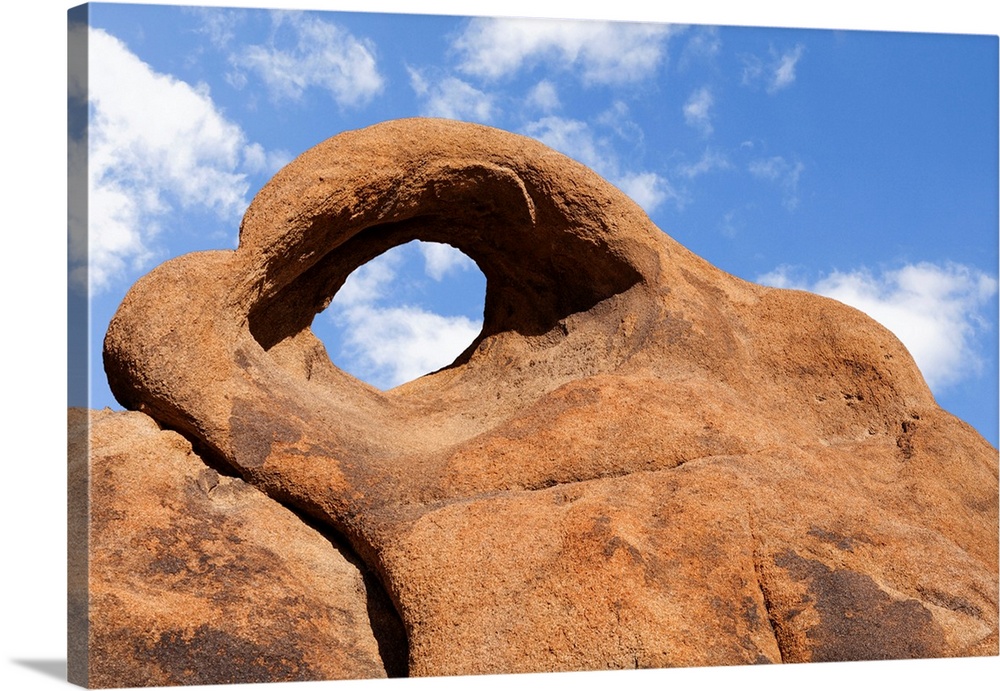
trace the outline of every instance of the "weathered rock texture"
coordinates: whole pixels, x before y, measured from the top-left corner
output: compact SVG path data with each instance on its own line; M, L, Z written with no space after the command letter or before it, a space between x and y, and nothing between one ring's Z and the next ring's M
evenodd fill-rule
M197 684L374 677L405 674L405 634L393 608L375 578L340 545L306 525L299 517L241 480L222 475L205 465L192 451L191 444L176 432L164 431L142 413L78 410L71 410L70 435L85 444L88 431L91 445L90 475L89 646L87 678L92 687ZM73 583L70 611L79 611L88 590ZM80 477L83 468L71 468L70 478Z
M997 452L967 425L938 408L908 353L893 335L856 310L815 295L756 286L726 274L686 250L653 225L632 201L586 168L530 139L479 126L436 120L407 120L338 135L298 157L260 192L244 217L238 250L190 254L163 264L132 287L104 341L106 371L118 401L195 441L209 460L233 469L250 485L334 530L376 574L406 626L410 674L424 675L997 654ZM413 239L450 243L474 259L488 279L483 332L454 365L390 391L378 391L336 369L308 327L353 270L382 252ZM170 518L205 517L204 554L224 564L229 515L200 489L193 464ZM134 574L135 589L170 586L195 558L165 553L160 574ZM142 636L140 649L162 670L153 641L168 641L167 661L198 634ZM227 582L208 587L229 603L234 628L247 619ZM184 456L180 436L149 430L150 445ZM134 516L140 547L163 550L153 526ZM362 649L360 637L331 618L326 634ZM239 537L275 530L247 514ZM95 480L94 492L112 492L123 483ZM234 634L220 624L218 650ZM268 611L280 612L286 600L272 599ZM265 590L271 571L253 575ZM353 669L378 672L374 659ZM170 630L183 630L181 607ZM159 455L132 482L161 464Z

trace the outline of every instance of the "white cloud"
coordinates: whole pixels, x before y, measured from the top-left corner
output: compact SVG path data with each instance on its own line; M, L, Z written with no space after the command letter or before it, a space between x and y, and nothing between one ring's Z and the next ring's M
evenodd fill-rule
M742 84L746 86L755 86L763 84L767 92L773 94L793 84L796 78L796 67L804 52L804 47L800 44L779 55L775 50L770 50L770 59L766 62L756 55L742 55L743 67Z
M679 206L683 203L681 197L667 179L653 172L626 174L616 179L616 185L649 214L667 200L674 200Z
M472 259L459 250L447 244L431 242L420 242L419 247L425 262L425 273L435 281L441 281L448 273L470 269L476 266Z
M748 170L754 177L777 184L783 192L783 205L791 211L797 208L799 202L798 189L801 175L804 171L804 164L799 161L791 162L780 156L776 156L768 158L754 160L748 165Z
M461 316L445 316L426 311L417 306L380 307L369 305L357 305L344 311L340 319L344 327L345 352L366 380L379 388L388 389L450 364L475 338L481 330L481 323Z
M180 11L196 15L201 22L198 32L207 36L212 44L218 48L224 48L234 41L237 31L246 18L246 10L230 9L215 7L183 7Z
M299 100L307 88L315 87L327 90L339 106L362 106L383 90L384 80L377 68L373 45L370 41L358 38L336 25L301 13L291 12L276 12L272 15L277 29L289 28L293 38L289 47L279 47L273 38L270 44L249 46L231 59L237 67L251 71L261 78L274 99ZM245 77L234 75L229 81L235 85L245 84Z
M207 210L236 225L245 207L248 183L239 166L268 157L259 146L247 143L243 131L224 117L215 106L206 87L194 86L154 71L113 36L97 29L90 31L89 94L91 111L87 157L80 142L71 142L71 166L86 166L89 177L88 226L77 220L71 224L71 256L78 262L89 254L90 288L97 294L125 270L143 268L153 255L149 245L176 204L183 210ZM74 283L79 286L87 272L77 264L72 272Z
M683 111L686 124L700 130L705 137L713 132L710 111L714 103L713 95L708 87L703 87L693 92L683 107Z
M767 180L776 181L786 175L790 167L788 163L783 157L776 156L765 159L757 159L749 164L749 171L756 177Z
M579 69L584 82L605 84L631 82L649 77L666 58L666 40L671 31L669 25L536 19L475 18L453 44L460 57L459 69L467 74L492 79L512 74L537 62L546 61L567 69Z
M721 42L718 27L696 27L683 48L679 62L679 68L686 71L694 61L708 61L718 55L721 49Z
M388 389L450 364L474 339L481 329L481 322L462 316L448 316L435 313L416 305L393 303L391 291L407 258L403 248L395 248L370 261L353 272L336 295L329 309L330 318L340 329L342 336L342 355L347 366L365 380L382 389ZM425 272L436 280L441 280L447 272L476 266L471 259L452 247L438 243L417 243L425 262Z
M597 116L596 121L601 124L613 128L620 136L628 138L626 133L630 130L638 134L640 139L642 134L635 122L631 120L629 106L624 100L616 100Z
M976 374L982 365L978 335L989 326L984 310L997 291L997 280L974 268L954 263L938 264L923 262L876 274L866 269L844 272L834 272L812 283L797 276L792 268L783 267L759 277L757 282L778 287L803 289L836 299L864 312L891 330L909 350L931 388L937 391Z
M557 91L553 83L548 80L542 80L532 88L527 97L527 102L534 107L544 112L550 112L559 108L560 102Z
M775 65L772 77L767 90L772 93L787 87L793 83L796 77L795 70L797 64L803 53L804 49L803 45L797 45L795 48L782 54Z
M382 299L386 296L386 291L395 278L398 267L402 261L402 257L399 252L389 251L371 260L351 273L343 285L335 295L334 304L346 307L372 303Z
M586 122L555 116L548 116L525 126L525 130L528 135L538 139L550 147L586 165L615 185L628 195L649 214L667 200L672 200L679 206L683 206L683 199L666 178L655 172L627 170L621 166L618 156L609 142L597 137L591 127Z
M740 56L743 63L743 69L741 83L744 86L752 87L757 85L762 81L764 74L764 64L762 59L755 55L748 54Z
M720 231L726 237L731 238L735 238L743 227L744 223L738 209L733 209L723 214L722 220L719 224Z
M495 108L492 96L457 78L449 76L432 83L420 72L413 68L408 68L412 88L422 102L421 114L427 116L473 121L483 123L489 123L494 115Z
M555 116L548 116L528 124L525 129L529 135L540 140L548 146L580 162L605 176L609 176L615 172L617 167L613 152L607 143L598 141L588 124L583 121Z
M246 146L244 150L244 160L243 165L246 171L252 173L260 173L271 176L291 161L293 157L285 150L266 151L258 142Z
M697 162L690 164L683 164L677 167L676 172L685 178L692 179L715 170L727 170L732 168L732 165L727 157L723 154L717 151L706 149L702 156Z

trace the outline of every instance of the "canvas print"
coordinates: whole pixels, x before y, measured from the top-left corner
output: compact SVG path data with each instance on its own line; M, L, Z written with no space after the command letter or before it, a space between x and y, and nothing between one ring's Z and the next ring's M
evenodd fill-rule
M70 681L94 688L994 656L998 654L997 36L987 36L92 3L69 11L70 574L68 600Z

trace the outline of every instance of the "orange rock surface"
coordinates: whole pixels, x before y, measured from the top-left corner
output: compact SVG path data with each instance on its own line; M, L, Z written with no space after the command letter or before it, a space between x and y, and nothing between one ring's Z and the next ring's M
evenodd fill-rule
M192 441L206 461L328 529L376 576L405 626L409 674L425 675L899 658L997 654L998 453L966 424L938 408L910 355L892 334L858 311L815 295L748 284L708 264L665 235L630 199L588 169L532 140L474 124L418 119L391 122L339 135L302 154L264 187L245 214L238 250L196 253L168 261L135 284L110 325L105 342L105 368L117 400ZM452 366L389 391L378 391L335 368L309 326L353 270L384 251L413 239L450 243L475 260L487 279L483 332ZM135 467L135 492L158 461ZM181 436L163 432L150 444L181 444ZM346 645L363 645L353 634L337 631ZM244 531L273 530L247 518ZM195 512L209 527L223 519ZM198 477L193 468L162 471ZM289 541L287 559L301 549Z
M405 674L405 632L393 608L373 575L337 540L306 524L301 518L241 480L217 473L192 452L191 444L175 432L161 430L152 419L139 413L71 409L70 439L92 445L89 469L90 499L89 589L83 582L71 583L71 611L85 612L89 595L88 680L91 687L199 684L376 677ZM86 470L77 463L69 469L77 491L83 491Z

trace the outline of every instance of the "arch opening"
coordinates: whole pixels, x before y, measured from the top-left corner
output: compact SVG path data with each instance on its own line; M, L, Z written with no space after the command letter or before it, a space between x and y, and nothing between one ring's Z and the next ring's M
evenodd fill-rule
M311 325L312 333L322 341L332 362L343 371L382 390L387 390L448 366L476 340L483 327L486 278L475 262L458 249L442 243L413 240L391 248L355 269L336 293L326 309L316 314Z

